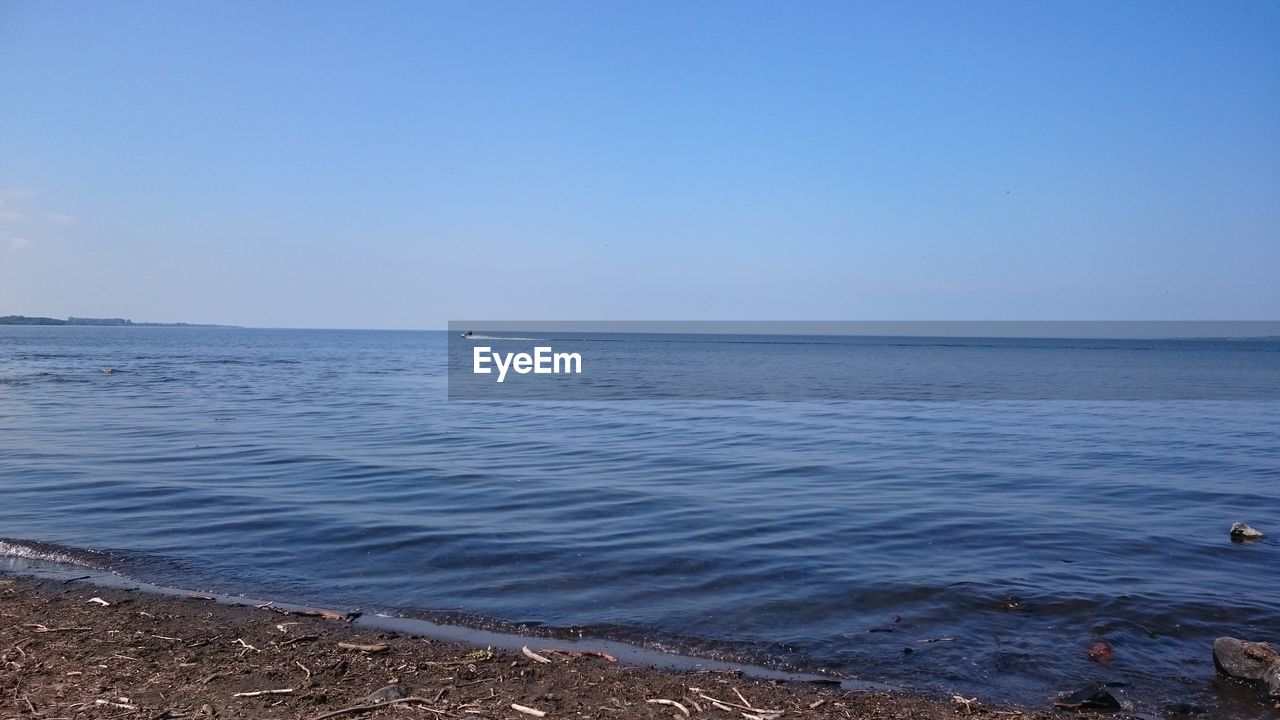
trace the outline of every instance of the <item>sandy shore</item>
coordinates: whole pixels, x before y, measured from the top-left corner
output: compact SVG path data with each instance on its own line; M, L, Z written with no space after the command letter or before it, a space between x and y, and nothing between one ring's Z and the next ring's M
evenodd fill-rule
M269 608L224 605L193 597L184 599L54 580L0 577L0 718L144 718L152 720L187 718L455 718L686 718L750 720L754 718L860 718L886 720L913 718L1049 718L1049 713L952 701L751 679L734 672L676 672L629 666L604 657L558 652L554 641L529 639L532 656L362 629L337 620L280 613ZM381 706L368 695L393 683L403 687L408 696Z

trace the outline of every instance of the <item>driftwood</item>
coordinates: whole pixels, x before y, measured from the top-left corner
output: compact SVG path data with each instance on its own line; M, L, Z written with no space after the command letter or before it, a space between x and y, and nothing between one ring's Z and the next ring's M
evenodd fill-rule
M953 695L951 699L957 705L963 706L966 714L972 714L974 710L974 705L978 703L978 697L969 698L967 699L960 695Z
M390 650L390 646L385 644L360 644L344 642L338 642L337 647L350 650L357 650L369 654L385 652Z
M319 639L319 635L303 635L280 642L279 645L283 647L291 645L296 643L312 641Z
M509 706L518 712L536 717L544 717L547 713L544 711L514 703Z
M92 631L91 627L69 627L49 628L41 624L25 624L23 627L33 628L36 633L49 633L72 632L77 632Z
M552 662L551 660L530 650L527 645L522 648L522 653L529 658L539 663L547 664Z
M292 688L287 688L283 689L275 689L236 693L232 697L255 697L267 695L286 694L291 694L296 691Z
M385 707L412 702L424 704L430 701L423 697L412 696L383 702L352 706L332 711L316 716L311 720L325 720L343 715L370 711ZM431 708L423 707L421 709L440 714L444 714Z
M665 699L649 699L645 701L650 704L657 704L666 705L674 707L682 713L686 717L690 716L689 710L682 704L676 701Z
M611 662L617 662L617 658L604 652L592 651L584 651L568 649L550 649L541 651L548 654L563 654L572 657L596 657Z
M782 715L782 711L776 710L765 710L751 706L735 688L735 692L745 704L740 704L714 698L705 694L699 694L699 697L709 701L721 709L731 712L733 708L749 711L760 716L777 717Z
M362 615L364 613L358 612L354 612L342 613L337 611L322 609L314 609L290 610L268 604L259 607L262 609L266 609L279 614L289 616L318 617L326 619L347 622L351 622Z

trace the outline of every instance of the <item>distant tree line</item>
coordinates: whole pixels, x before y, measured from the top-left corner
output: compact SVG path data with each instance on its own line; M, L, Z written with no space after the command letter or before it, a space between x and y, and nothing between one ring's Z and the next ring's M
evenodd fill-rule
M65 325L69 323L65 320L43 317L33 317L12 315L0 316L0 325Z
M107 325L111 326L130 325L134 324L131 320L119 318L88 318L68 317L66 323L70 325Z
M131 320L122 318L93 318L69 317L64 320L55 318L14 315L0 316L0 325L66 325L89 326L169 326L192 327L214 327L205 325L198 325L187 323L136 323Z

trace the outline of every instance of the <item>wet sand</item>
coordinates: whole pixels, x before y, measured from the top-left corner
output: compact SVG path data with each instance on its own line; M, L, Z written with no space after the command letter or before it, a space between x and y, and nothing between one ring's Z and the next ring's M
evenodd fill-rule
M1053 713L948 700L755 679L727 671L678 672L626 665L607 657L559 652L555 640L530 638L528 655L371 630L332 619L280 613L279 608L223 605L196 597L184 599L67 581L0 576L0 718L144 718L151 720L218 718L325 720L332 718L481 718L520 720L535 718L690 718L721 719L859 718L885 720L937 718L1022 719L1059 717ZM403 687L406 697L372 700L368 695L393 683Z

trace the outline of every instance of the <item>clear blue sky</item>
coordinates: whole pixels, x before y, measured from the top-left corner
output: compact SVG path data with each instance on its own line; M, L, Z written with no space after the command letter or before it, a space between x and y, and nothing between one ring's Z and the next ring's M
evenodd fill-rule
M551 2L355 3L32 2L0 1L0 314L89 315L275 326L432 328L454 318L535 319L1274 319L1280 316L1280 2Z

